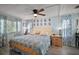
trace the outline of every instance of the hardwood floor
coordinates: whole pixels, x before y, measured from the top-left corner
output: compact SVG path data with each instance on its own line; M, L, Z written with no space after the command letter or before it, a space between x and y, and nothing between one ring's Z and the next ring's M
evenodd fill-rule
M79 55L79 49L77 48L70 47L64 46L62 48L60 47L50 47L48 51L47 55ZM16 53L11 51L10 52L8 48L0 48L0 55L10 55L8 54L15 55L22 55L20 53Z
M70 47L64 46L62 48L60 47L53 47L49 48L48 53L48 55L79 55L79 49L77 48Z

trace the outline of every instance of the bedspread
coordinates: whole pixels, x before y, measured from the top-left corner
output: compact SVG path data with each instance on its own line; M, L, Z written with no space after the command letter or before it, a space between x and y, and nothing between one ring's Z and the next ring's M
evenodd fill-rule
M30 47L35 50L39 51L42 55L45 55L47 52L50 45L50 37L45 35L41 36L42 35L23 35L19 36L15 36L14 39L10 40L12 41L16 43L16 42L19 43L24 44L24 46L29 47Z

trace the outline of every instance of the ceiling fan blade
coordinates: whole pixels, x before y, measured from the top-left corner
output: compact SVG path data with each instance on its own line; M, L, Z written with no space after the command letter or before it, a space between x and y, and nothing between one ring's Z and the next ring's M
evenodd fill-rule
M38 15L40 15L45 16L46 14L39 13Z
M38 11L41 12L45 10L43 8Z
M79 6L78 4L75 8L75 9L79 8Z

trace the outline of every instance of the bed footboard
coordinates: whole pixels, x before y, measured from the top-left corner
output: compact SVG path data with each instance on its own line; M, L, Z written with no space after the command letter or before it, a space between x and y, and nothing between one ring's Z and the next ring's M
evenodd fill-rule
M21 51L19 52L29 53L31 55L39 55L39 52L32 49L33 48L26 47L19 43L15 43L11 41L9 43L9 47L12 49L17 49Z

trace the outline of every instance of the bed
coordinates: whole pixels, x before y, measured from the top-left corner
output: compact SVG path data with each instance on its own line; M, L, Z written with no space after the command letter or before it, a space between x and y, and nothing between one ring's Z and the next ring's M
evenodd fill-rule
M23 35L19 36L15 36L13 40L12 38L9 42L9 45L11 49L17 49L23 53L26 54L28 52L30 53L28 54L36 55L40 55L38 54L45 55L47 53L48 49L50 46L50 37L46 35Z

